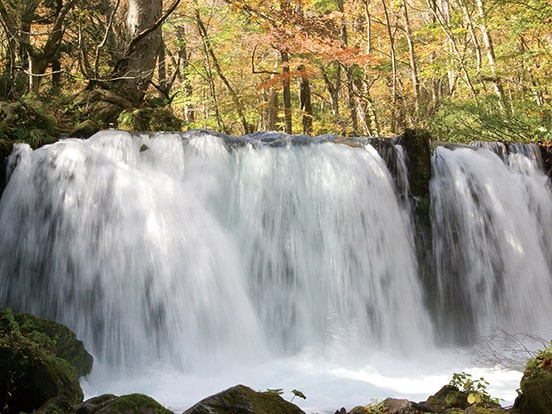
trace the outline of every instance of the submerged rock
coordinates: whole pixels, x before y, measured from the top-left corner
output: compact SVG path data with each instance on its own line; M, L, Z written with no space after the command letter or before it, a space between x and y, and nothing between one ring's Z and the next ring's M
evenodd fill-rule
M89 399L79 406L74 414L173 414L173 412L165 408L152 398L142 394L132 394L121 396L117 396L109 394L99 396Z
M243 385L237 385L212 396L206 398L184 412L184 414L284 414L299 414L304 413L299 407L285 400L279 394L272 392L257 392Z
M44 320L28 314L17 314L5 309L0 312L0 368L3 378L0 382L0 402L3 414L8 414L33 411L42 413L59 412L69 412L83 400L83 393L77 376L88 374L92 365L92 357L87 353L82 344L69 329L57 323Z

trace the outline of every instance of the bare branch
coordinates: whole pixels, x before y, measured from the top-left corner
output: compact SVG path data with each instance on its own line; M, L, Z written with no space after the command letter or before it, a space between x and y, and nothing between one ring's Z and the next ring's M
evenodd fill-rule
M255 74L264 74L277 75L280 73L279 72L263 70L257 70L255 67L255 57L256 53L257 45L255 45L252 55L251 60L251 65L252 73Z

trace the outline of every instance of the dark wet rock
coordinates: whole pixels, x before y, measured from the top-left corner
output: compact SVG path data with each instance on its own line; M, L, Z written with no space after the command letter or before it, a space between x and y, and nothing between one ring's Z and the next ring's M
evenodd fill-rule
M89 373L93 360L72 332L62 325L44 320L27 314L18 314L5 309L0 312L0 368L3 378L0 382L0 402L4 414L8 414L33 411L38 413L69 412L82 401L83 395L77 375Z
M203 400L184 412L184 414L300 414L304 412L295 405L285 400L278 394L270 391L264 392L257 392L243 385L237 385Z
M117 396L109 394L105 394L89 399L80 405L75 412L75 414L172 414L173 412L167 409L150 397L142 394L132 394L121 396Z

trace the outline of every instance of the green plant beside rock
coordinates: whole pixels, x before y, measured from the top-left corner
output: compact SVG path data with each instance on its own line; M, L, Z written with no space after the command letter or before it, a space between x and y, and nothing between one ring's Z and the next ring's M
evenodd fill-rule
M519 409L522 414L549 414L552 409L552 344L548 347L538 352L536 356L528 361L522 378L520 384L520 394L514 406Z

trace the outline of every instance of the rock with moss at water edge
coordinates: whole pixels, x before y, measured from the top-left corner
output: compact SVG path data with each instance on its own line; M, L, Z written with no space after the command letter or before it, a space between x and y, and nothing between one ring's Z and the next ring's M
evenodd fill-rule
M13 414L23 412L50 413L61 413L70 412L84 399L78 378L79 373L84 375L91 370L92 358L70 330L60 324L43 320L32 315L14 313L10 310L4 308L0 313L0 368L3 378L0 382L0 404L3 414Z
M145 395L136 393L122 396L118 396L106 394L91 398L80 405L75 412L75 414L173 414L173 412L164 407L152 398Z
M264 392L257 392L243 385L237 385L224 391L206 398L184 412L184 414L284 414L304 414L304 412L297 406L285 400L277 393L268 391Z

